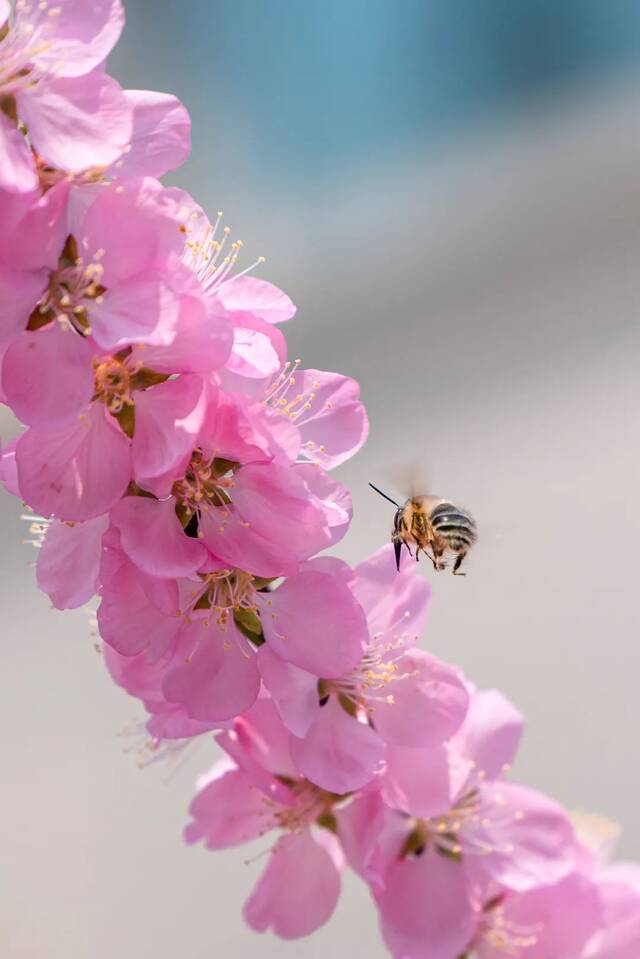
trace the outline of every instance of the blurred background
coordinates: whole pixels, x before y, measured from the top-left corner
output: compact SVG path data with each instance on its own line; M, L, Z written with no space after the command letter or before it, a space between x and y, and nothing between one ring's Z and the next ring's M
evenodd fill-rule
M128 0L128 28L109 65L123 85L176 92L192 112L194 155L171 181L188 188L211 213L221 208L250 257L268 256L261 274L287 289L300 310L287 332L293 357L359 378L371 421L370 443L339 475L353 490L356 517L340 554L356 562L387 539L393 509L366 487L370 479L402 499L416 468L433 490L471 508L479 520L481 541L469 560L467 579L433 575L433 605L425 644L483 686L499 686L524 710L528 726L516 774L574 808L597 810L622 825L621 855L640 857L638 730L640 721L638 612L640 348L640 6L632 0L492 0L326 0L321 4L275 0ZM239 909L265 861L245 865L246 849L214 854L183 846L180 837L195 777L213 758L212 746L203 740L171 775L160 765L138 770L135 737L120 734L142 720L141 710L107 679L84 614L54 613L36 586L18 503L2 496L5 643L0 705L3 753L0 953L15 959L110 959L114 956L207 959L221 949L234 956L260 957L385 956L365 888L350 878L333 922L309 940L292 944L254 935L243 926Z

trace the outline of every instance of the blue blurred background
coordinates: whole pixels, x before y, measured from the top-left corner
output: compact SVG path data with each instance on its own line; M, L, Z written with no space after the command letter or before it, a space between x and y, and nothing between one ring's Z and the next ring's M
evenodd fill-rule
M372 420L370 442L339 474L354 495L355 521L340 553L355 563L388 538L389 506L366 488L370 479L402 498L413 479L469 507L477 516L481 535L464 580L433 575L433 606L424 645L460 666L481 686L498 685L525 711L528 727L516 773L574 808L598 810L623 826L622 855L640 857L638 750L640 652L638 607L640 356L640 4L632 0L324 0L128 0L128 25L109 66L123 85L172 91L188 105L194 123L193 156L169 181L183 185L212 213L222 208L251 260L267 255L262 274L287 289L300 308L287 330L292 354L310 365L357 376ZM83 614L54 613L36 589L15 501L2 497L2 576L9 596L0 718L6 737L0 841L9 866L0 877L0 942L10 959L110 959L114 956L207 959L218 950L239 957L385 956L365 888L352 878L332 923L308 941L292 944L254 936L242 926L239 906L265 862L243 863L255 850L212 854L184 847L179 839L195 777L212 758L205 741L170 778L157 766L140 773L117 731L141 720L141 711L106 678Z
M329 0L316 4L287 0L146 0L133 0L128 5L128 32L111 60L116 72L129 86L168 86L190 106L196 129L196 150L186 174L225 189L229 162L279 194L321 192L334 181L346 181L408 149L433 151L441 148L453 134L498 114L505 120L539 100L600 84L624 70L637 70L640 63L640 6L632 0L494 0L490 4L467 0Z

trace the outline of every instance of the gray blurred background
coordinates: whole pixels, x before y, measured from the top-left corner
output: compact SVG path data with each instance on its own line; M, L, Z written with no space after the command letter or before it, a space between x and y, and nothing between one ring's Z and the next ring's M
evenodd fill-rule
M212 212L222 208L248 253L269 257L262 274L287 289L300 308L288 331L292 353L307 364L357 376L372 420L369 445L339 473L354 493L355 519L340 554L356 562L386 539L393 510L366 487L370 479L402 498L416 464L436 491L471 508L480 522L481 542L469 560L467 579L437 576L426 647L461 666L480 685L498 685L525 711L528 726L516 774L575 808L598 810L623 825L622 854L640 857L638 702L639 399L638 369L640 284L640 4L618 0L493 0L328 0L320 5L283 0L129 0L127 29L110 67L125 86L170 90L185 100L194 121L194 156L175 178ZM310 940L289 944L253 934L242 925L240 906L265 862L243 863L255 850L213 854L181 845L180 834L196 774L214 757L213 747L203 740L169 778L166 768L137 769L134 739L118 733L141 720L141 710L108 680L83 613L54 613L36 588L18 502L3 495L4 666L0 702L2 739L0 955L18 959L110 959L114 956L203 959L219 954L252 957L350 955L356 947L375 959L385 955L365 888L351 878L333 921Z

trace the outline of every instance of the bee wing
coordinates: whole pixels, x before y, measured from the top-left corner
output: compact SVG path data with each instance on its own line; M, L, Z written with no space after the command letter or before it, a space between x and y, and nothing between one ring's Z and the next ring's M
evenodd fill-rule
M427 472L422 461L416 459L386 467L382 472L382 477L385 483L393 489L401 492L401 498L406 499L427 493L431 488Z

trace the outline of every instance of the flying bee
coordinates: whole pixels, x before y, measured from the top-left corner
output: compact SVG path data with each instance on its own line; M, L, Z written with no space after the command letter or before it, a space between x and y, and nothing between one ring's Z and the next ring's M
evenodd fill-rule
M466 575L460 572L460 567L468 551L478 538L475 521L467 511L455 506L446 500L434 496L422 495L412 496L402 506L371 483L372 488L396 507L396 511L391 539L394 546L397 569L399 570L402 545L404 544L411 556L411 544L415 547L416 562L421 550L431 561L436 571L446 569L444 558L447 551L456 555L452 570L453 575Z

